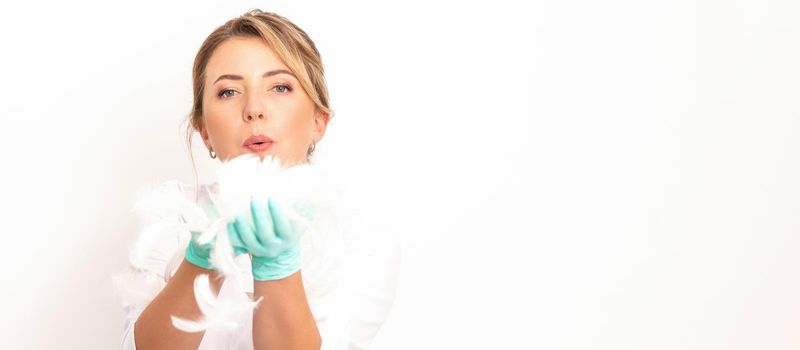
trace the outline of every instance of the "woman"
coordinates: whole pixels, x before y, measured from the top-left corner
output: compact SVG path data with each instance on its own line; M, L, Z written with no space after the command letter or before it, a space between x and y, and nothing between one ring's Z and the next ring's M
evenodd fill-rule
M346 286L327 293L309 293L308 281L302 273L307 264L300 261L300 242L288 239L292 233L276 228L286 217L271 202L251 206L253 216L258 218L255 227L238 219L227 226L231 243L236 249L238 263L251 269L252 285L229 283L210 261L211 245L178 236L161 240L147 256L137 261L115 281L127 288L137 288L138 301L127 299L128 316L123 343L125 349L320 349L362 348L367 346L387 314L394 295L395 268L390 267L388 275L382 272L380 285L370 289L367 284ZM189 143L194 130L199 132L210 156L223 162L248 154L279 159L284 165L307 164L317 144L324 136L331 114L320 55L308 35L286 19L275 14L254 10L224 24L209 35L198 51L193 68L194 103L190 118ZM255 299L262 298L240 331L232 332L217 332L211 329L199 332L186 332L175 327L174 317L189 320L201 318L192 284L203 274L208 274L215 295L245 291ZM197 189L173 181L163 184L198 202L212 203L218 189L216 185L201 186ZM379 254L399 257L399 251L390 249ZM396 265L397 259L389 259L391 265ZM364 281L371 276L357 276Z

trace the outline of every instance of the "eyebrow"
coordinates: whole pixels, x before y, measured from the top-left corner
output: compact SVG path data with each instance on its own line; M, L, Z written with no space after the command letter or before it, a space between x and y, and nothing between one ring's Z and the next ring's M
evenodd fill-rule
M286 74L290 75L294 77L294 74L287 70L283 69L275 69L277 70L266 71L262 76L262 78L266 78L272 76L280 74ZM212 84L212 85L219 81L223 79L238 80L242 80L243 78L242 76L231 74L223 74L216 79Z

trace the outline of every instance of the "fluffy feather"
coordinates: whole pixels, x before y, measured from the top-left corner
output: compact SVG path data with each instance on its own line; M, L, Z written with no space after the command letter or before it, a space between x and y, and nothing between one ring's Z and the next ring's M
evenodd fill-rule
M129 259L132 265L137 268L143 268L145 259L159 241L170 233L178 232L195 231L201 232L207 229L209 225L209 220L205 212L194 203L188 200L180 190L179 183L171 181L147 192L140 188L132 211L149 222L141 232L138 238L134 243L129 255Z
M263 298L253 301L245 296L246 300L239 300L221 299L214 296L209 279L208 274L200 274L195 278L194 285L195 298L202 315L198 320L194 321L181 318L171 315L172 324L177 328L187 332L197 332L209 329L214 329L228 331L234 330L241 325L234 321L240 313L251 310L257 306Z
M227 234L227 227L222 227L225 232L221 232L217 235L215 245L211 253L210 260L213 265L218 267L220 272L228 278L239 277L241 273L234 259L234 255L232 254L233 248L228 235Z
M232 217L239 213L245 213L249 206L253 184L259 181L257 177L259 165L259 158L253 154L246 154L224 162L218 171L219 187L219 197L220 201L216 203L222 217Z
M142 270L145 266L145 260L159 241L165 237L167 233L172 232L180 231L184 230L185 225L177 220L166 218L159 221L155 222L145 227L141 232L138 238L134 243L129 253L129 260L132 266Z
M170 183L140 197L133 211L158 218L157 222L145 228L131 253L132 266L139 266L153 247L165 233L177 230L186 236L190 231L201 232L197 242L204 244L215 239L215 246L211 254L211 263L232 282L244 276L235 262L230 240L227 234L227 224L241 214L253 223L250 211L250 201L254 199L264 201L271 199L280 207L300 233L301 254L304 284L310 295L321 294L332 288L335 277L331 270L342 245L341 232L332 219L335 215L333 209L339 193L317 170L306 164L287 167L276 158L268 157L263 160L252 154L246 154L223 163L218 172L219 192L211 198L211 203L194 203L185 197L177 183ZM207 275L199 275L194 282L194 293L202 315L198 320L187 320L173 315L171 319L174 326L187 332L197 332L208 329L232 330L240 325L234 321L241 316L239 312L250 311L257 306L261 299L253 301L244 293L223 298L214 297ZM132 292L128 297L131 303L153 298L158 293L150 281L144 290ZM126 281L114 281L122 287Z
M206 244L210 242L222 232L227 232L227 222L230 220L227 218L219 218L206 227L200 227L194 232L202 232L197 239L198 243L202 244Z

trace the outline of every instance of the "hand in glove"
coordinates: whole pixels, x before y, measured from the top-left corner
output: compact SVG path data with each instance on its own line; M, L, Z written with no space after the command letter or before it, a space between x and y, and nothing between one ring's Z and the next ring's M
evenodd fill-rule
M186 249L185 254L186 260L193 264L206 269L217 270L210 261L210 256L216 241L216 237L206 244L201 244L196 241L203 232L190 231L191 233L191 239ZM219 216L215 208L210 204L202 204L201 207L206 213L208 218L213 221ZM235 256L246 253L245 249L238 247L234 247L234 252ZM225 230L231 239L232 243L235 241L234 233L229 230Z
M238 249L243 248L252 255L252 273L255 280L264 281L282 279L300 270L301 265L299 240L305 225L293 225L289 218L275 201L270 199L265 203L254 199L250 202L252 222L244 215L239 215L236 220L228 225L228 231L233 232L232 243ZM300 211L310 215L309 205L300 205Z

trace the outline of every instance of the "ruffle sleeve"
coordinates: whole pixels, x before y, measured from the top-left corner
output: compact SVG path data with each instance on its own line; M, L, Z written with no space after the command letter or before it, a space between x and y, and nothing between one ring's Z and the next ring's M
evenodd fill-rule
M134 325L140 314L146 307L164 287L169 279L175 272L183 259L183 253L178 249L182 245L180 231L165 229L164 220L170 218L147 212L138 212L140 230L134 241L134 247L129 254L129 264L119 273L112 276L112 282L118 294L121 298L125 319L123 328L122 349L127 350L135 350L134 335ZM188 199L193 200L195 195L193 188L177 181L166 181L149 194L170 191L177 191L184 194ZM142 235L146 234L148 230L155 230L160 233L147 243L147 254L137 256L135 250L141 242Z

